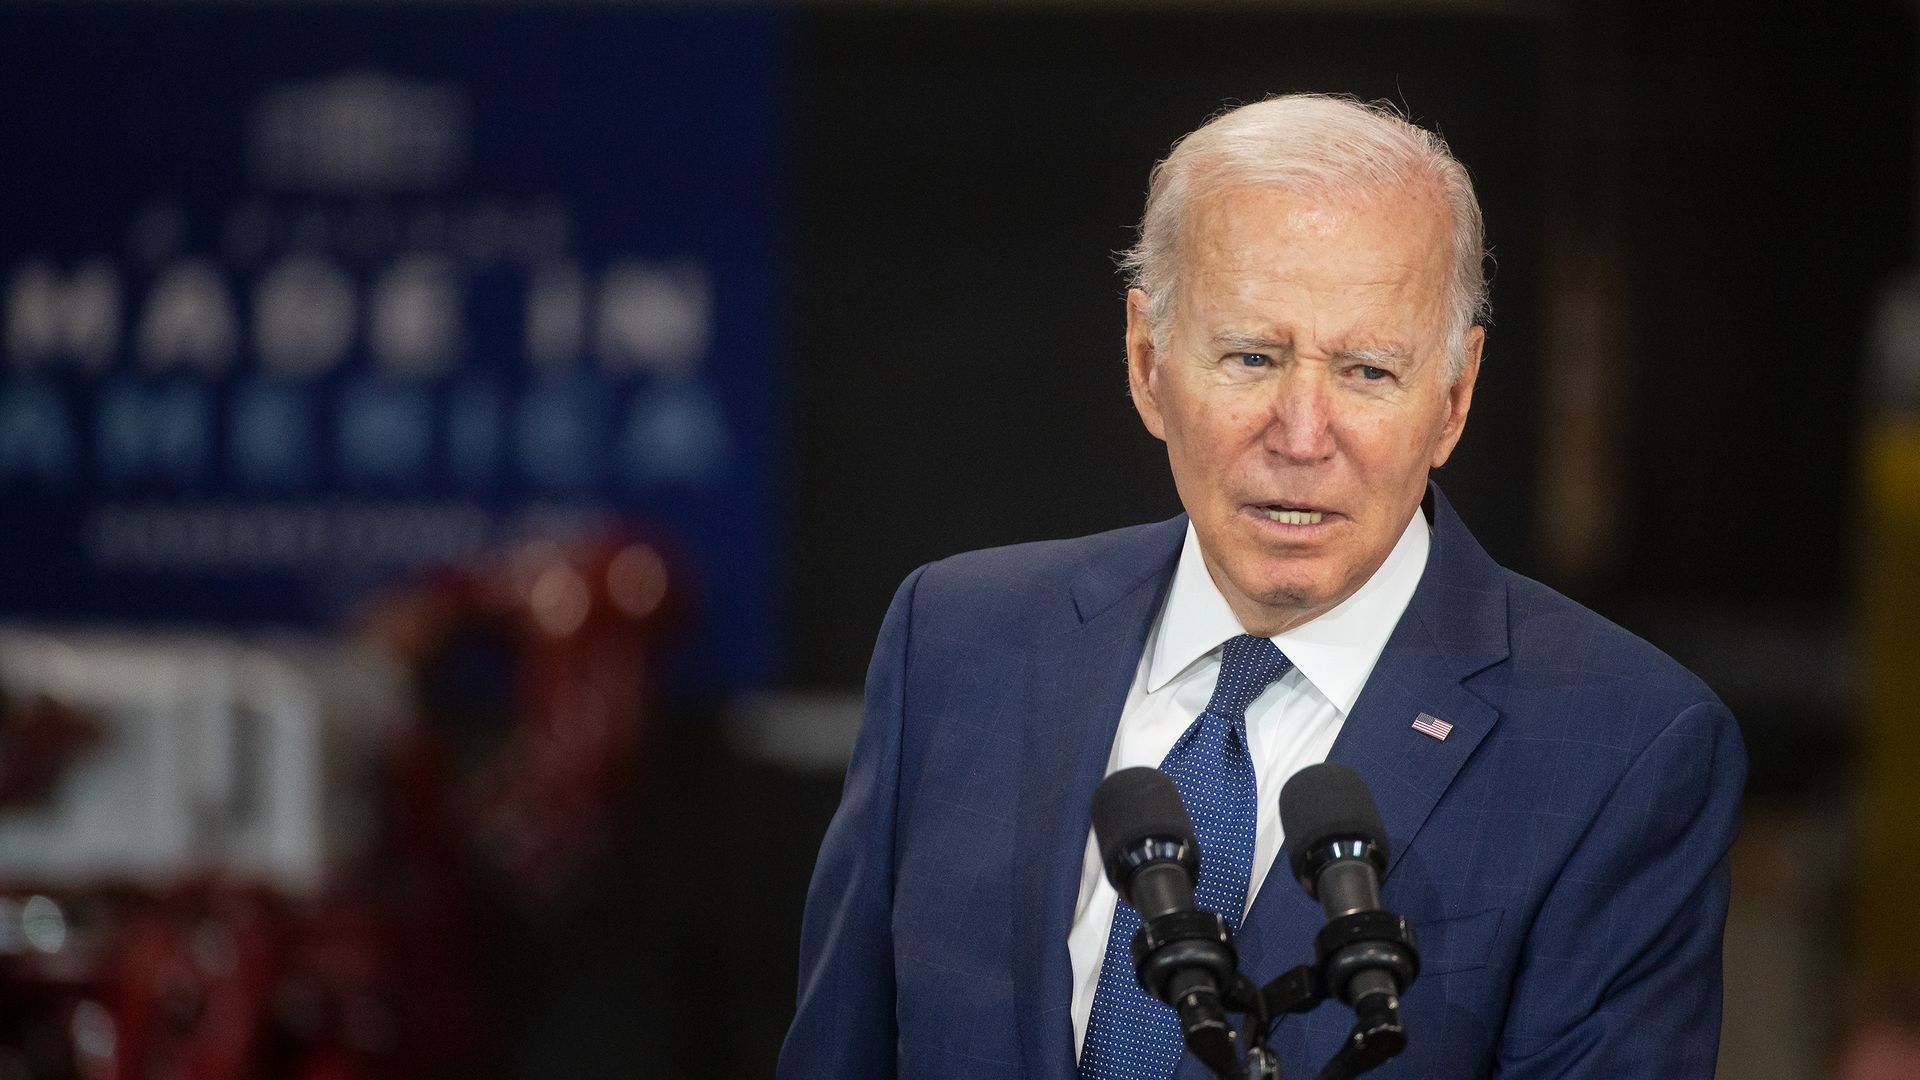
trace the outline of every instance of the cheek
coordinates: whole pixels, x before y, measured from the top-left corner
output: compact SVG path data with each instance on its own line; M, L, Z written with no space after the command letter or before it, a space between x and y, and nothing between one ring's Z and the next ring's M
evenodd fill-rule
M1167 412L1170 446L1176 446L1179 455L1191 460L1219 462L1227 461L1258 445L1267 414L1253 403L1227 399L1210 400L1189 398Z
M1342 427L1348 452L1363 469L1378 480L1390 483L1407 473L1425 473L1445 433L1438 416L1430 416L1424 408L1416 417L1403 410L1381 410L1359 409L1348 415Z

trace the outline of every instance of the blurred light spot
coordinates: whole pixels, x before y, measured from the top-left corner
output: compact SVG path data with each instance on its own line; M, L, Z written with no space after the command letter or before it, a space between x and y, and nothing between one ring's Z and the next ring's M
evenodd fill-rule
M64 947L67 937L67 924L64 914L58 904L46 896L36 895L27 900L22 910L21 927L27 941L34 949L47 954L57 953Z
M86 1000L75 1006L71 1019L71 1037L82 1076L105 1076L111 1073L111 1065L115 1056L117 1037L115 1022L106 1008L97 1002Z
M571 566L557 564L545 568L535 582L529 599L535 620L542 629L553 636L566 636L578 630L587 616L591 598L586 582Z
M636 618L645 617L658 608L667 593L668 577L665 560L651 547L636 544L625 548L616 555L609 565L607 584L612 601L623 613Z

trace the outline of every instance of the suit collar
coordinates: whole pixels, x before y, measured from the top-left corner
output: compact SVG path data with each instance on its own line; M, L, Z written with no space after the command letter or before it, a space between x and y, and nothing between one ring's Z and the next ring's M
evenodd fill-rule
M1506 659L1509 654L1508 612L1505 574L1469 532L1438 487L1431 484L1423 507L1434 527L1428 568L1409 608L1425 628L1428 642L1442 655L1448 673L1462 680Z
M1188 518L1182 514L1161 522L1124 530L1111 535L1107 549L1092 558L1072 580L1069 589L1079 619L1084 624L1098 618L1116 603L1134 595L1144 584L1163 588L1170 576L1186 532Z

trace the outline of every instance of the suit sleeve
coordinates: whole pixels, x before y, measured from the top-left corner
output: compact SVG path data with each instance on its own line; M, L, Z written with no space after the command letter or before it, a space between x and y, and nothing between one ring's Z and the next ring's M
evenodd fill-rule
M1498 1049L1495 1075L1512 1080L1634 1080L1712 1080L1717 1056L1722 997L1721 943L1729 897L1728 850L1733 840L1745 777L1745 755L1733 716L1717 701L1704 701L1683 711L1636 757L1560 872L1532 926Z
M881 1080L896 1074L895 984L891 927L897 800L912 600L924 566L903 582L887 613L868 672L863 720L848 768L841 803L826 833L808 893L801 935L800 978L796 1014L783 1047L777 1071L778 1080L857 1077Z

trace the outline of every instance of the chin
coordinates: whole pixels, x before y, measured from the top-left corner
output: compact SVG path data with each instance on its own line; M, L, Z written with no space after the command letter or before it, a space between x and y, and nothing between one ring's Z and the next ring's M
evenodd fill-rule
M1303 580L1297 577L1288 577L1279 579L1269 578L1250 583L1254 588L1241 587L1241 592L1260 606L1276 613L1319 613L1334 606L1338 601L1336 588L1327 582L1316 580Z
M1264 606L1275 610L1302 611L1331 608L1336 603L1329 590L1301 588L1277 588L1254 597Z
M1325 558L1295 554L1279 555L1263 551L1245 552L1229 576L1244 594L1261 602L1289 606L1312 603L1336 590L1340 575L1329 572L1335 569Z

